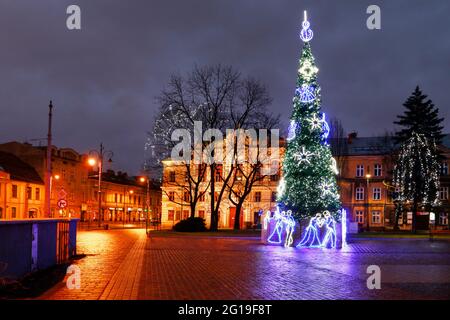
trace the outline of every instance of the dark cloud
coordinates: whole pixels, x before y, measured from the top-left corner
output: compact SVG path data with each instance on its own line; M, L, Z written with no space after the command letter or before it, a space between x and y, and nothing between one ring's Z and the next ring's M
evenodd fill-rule
M146 1L92 0L76 1L50 0L1 0L0 5L0 121L1 141L41 138L46 137L46 117L48 100L53 98L55 106L54 129L55 145L71 146L83 153L102 142L115 153L115 167L137 173L143 158L145 137L157 106L154 98L163 87L171 73L189 71L194 64L231 64L245 73L259 78L267 84L274 99L273 109L281 112L285 123L289 119L301 44L298 35L303 10L308 9L315 35L312 45L320 71L324 110L331 116L340 118L347 131L356 130L361 135L375 135L393 129L392 120L402 109L401 105L417 84L430 96L446 118L445 130L449 133L450 37L450 3L446 1L375 1L382 9L382 30L370 32L366 27L366 8L374 1L298 1L248 0L240 1L174 0ZM65 26L67 6L74 3L80 5L82 12L82 31L68 31Z

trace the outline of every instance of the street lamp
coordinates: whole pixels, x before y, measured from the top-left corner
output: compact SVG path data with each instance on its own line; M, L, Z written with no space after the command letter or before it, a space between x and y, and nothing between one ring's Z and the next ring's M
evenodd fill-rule
M149 193L150 179L147 177L140 177L140 179L139 179L141 183L147 182L146 187L146 225L146 233L148 236L149 232L148 220L149 214L149 201L150 197Z
M60 175L56 174L51 176L50 177L50 184L49 186L50 198L52 198L53 186L53 180L59 181L58 180L60 179ZM51 216L51 204L49 207L49 213Z
M109 159L108 162L110 163L112 162L113 152L111 151L105 151L102 142L99 150L90 150L89 155L88 163L91 167L98 166L98 226L101 227L102 213L102 200L101 187L102 177L103 163L103 159L106 155Z

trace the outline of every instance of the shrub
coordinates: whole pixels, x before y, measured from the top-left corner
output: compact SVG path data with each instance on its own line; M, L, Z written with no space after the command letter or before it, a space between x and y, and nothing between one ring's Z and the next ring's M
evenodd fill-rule
M207 230L206 227L205 220L202 218L198 217L194 217L194 218L190 217L190 218L183 220L179 221L178 223L174 225L173 229L178 232L202 232Z

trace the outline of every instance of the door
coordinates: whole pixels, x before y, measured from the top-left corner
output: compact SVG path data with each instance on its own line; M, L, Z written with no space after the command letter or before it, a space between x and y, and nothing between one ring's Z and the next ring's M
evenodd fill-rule
M230 228L234 228L234 224L236 213L236 207L230 207L229 219L228 226ZM244 219L243 215L243 211L241 208L240 219L240 227L242 230L244 226L243 223Z

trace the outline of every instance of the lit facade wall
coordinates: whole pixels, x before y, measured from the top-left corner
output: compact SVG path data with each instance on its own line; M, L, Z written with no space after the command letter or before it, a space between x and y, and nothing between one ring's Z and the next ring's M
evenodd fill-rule
M17 219L40 218L44 218L44 192L45 190L44 185L40 184L26 182L15 180L11 180L10 175L6 172L0 170L0 219Z

